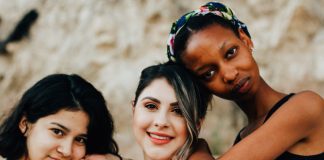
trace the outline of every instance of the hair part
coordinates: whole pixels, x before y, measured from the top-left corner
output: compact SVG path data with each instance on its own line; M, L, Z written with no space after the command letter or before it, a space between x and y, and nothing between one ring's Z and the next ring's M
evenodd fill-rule
M192 74L183 67L179 65L175 64L171 62L167 62L167 63L155 65L148 67L143 70L141 74L139 83L135 93L134 106L136 105L138 98L143 90L148 86L155 80L161 78L165 78L173 88L176 94L176 98L178 101L179 107L186 122L187 129L189 133L189 135L184 145L178 151L176 155L176 159L187 159L192 152L197 141L198 141L199 127L201 120L205 117L208 105L211 99L211 93L201 84L194 78Z

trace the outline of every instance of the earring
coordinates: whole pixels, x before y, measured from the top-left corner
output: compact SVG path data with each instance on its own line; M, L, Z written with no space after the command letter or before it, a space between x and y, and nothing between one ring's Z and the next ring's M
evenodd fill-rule
M253 54L255 50L254 47L249 48L251 49L251 53Z

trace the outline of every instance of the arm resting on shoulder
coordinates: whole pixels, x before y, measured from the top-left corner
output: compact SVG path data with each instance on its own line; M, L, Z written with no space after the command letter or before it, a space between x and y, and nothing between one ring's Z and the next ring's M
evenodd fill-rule
M242 157L247 160L269 160L274 159L281 155L284 152L293 147L302 139L308 139L316 132L323 129L324 103L322 98L313 92L308 91L296 94L271 116L268 121L237 144L230 149L218 159L223 160L233 160L242 159Z

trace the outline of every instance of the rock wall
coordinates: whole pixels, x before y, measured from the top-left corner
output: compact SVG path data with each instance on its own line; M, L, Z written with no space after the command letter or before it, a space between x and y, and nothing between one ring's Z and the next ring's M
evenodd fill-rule
M130 103L134 94L140 72L146 66L160 62L166 61L166 42L171 23L184 13L196 8L207 1L203 0L188 1L156 0L76 0L14 0L10 1L0 0L0 40L5 39L22 16L31 9L37 9L39 17L31 29L29 36L18 42L10 43L7 47L10 54L0 56L0 112L3 116L15 103L24 91L38 80L46 75L53 73L76 73L83 76L101 90L109 105L109 109L113 114L117 128L115 136L123 156L138 159L142 159L142 154L136 143L132 134L130 119L132 115ZM306 89L314 90L324 97L324 14L322 10L324 4L324 0L288 0L284 1L278 0L269 1L265 0L244 0L240 1L225 1L234 10L240 19L248 25L255 45L255 57L260 67L261 73L265 80L275 88L284 92L295 92ZM209 112L200 136L207 138L215 155L224 152L232 143L237 131L244 125L245 120L241 112L230 102L215 98L212 108Z

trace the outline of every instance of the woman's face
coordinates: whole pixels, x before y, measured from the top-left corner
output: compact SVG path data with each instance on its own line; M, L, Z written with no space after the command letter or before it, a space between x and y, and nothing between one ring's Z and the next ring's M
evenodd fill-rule
M89 123L89 119L87 114L83 111L73 111L61 110L54 114L38 119L35 123L31 124L27 122L24 117L20 123L20 128L23 133L27 128L27 132L25 133L28 153L27 154L28 159L35 160L61 160L65 159L74 160L78 160L85 156L86 150L85 144L87 137L87 127Z
M252 56L252 52L253 44L249 37L241 30L239 31L240 39L234 33L234 32L217 24L209 26L202 30L195 33L189 38L186 49L181 57L186 67L195 73L210 90L216 95L223 98L234 100L246 97L250 94L254 93L259 83L259 71L256 63Z
M175 92L173 88L168 82L165 78L160 78L152 81L151 84L146 87L139 96L136 104L133 108L133 128L134 134L138 143L144 151L144 155L145 159L171 159L175 154L184 144L186 140L188 135L187 131L186 122L183 116L182 116L180 108L178 106L178 102L176 98Z

